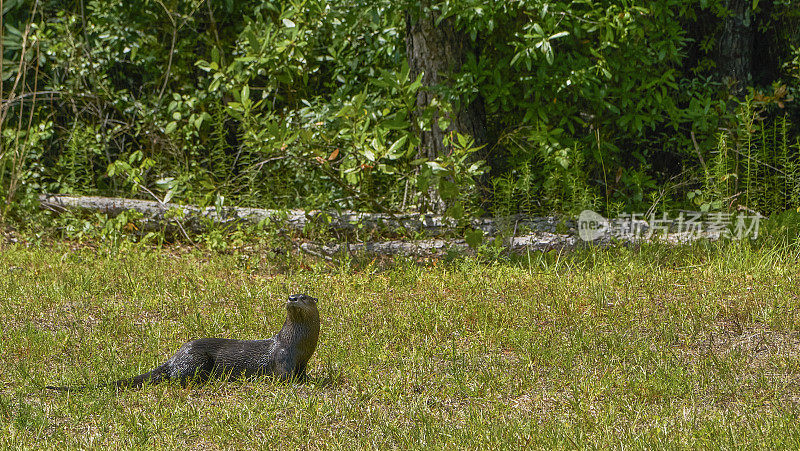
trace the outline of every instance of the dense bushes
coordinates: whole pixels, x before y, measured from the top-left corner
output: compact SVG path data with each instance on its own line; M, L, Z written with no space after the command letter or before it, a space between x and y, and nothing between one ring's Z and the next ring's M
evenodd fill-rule
M740 195L761 177L783 176L790 194L800 145L798 138L799 110L792 101L800 84L799 12L788 0L754 2L747 14L756 26L758 63L745 101L718 72L719 41L728 11L724 0L612 1L439 1L427 12L451 21L470 38L475 50L447 86L425 87L410 76L405 60L405 11L417 2L342 0L211 2L196 0L135 0L117 4L101 1L70 2L5 0L0 170L5 215L37 192L130 194L211 205L225 202L270 207L414 209L427 188L436 186L449 201L449 214L573 211L589 206L612 213L623 210L643 211L658 200L667 208L748 206L766 212L796 205L786 198ZM485 106L488 142L476 158L477 145L464 136L451 135L453 153L432 160L417 157L418 129L432 125L413 114L417 89L434 89L444 108L480 98ZM756 144L764 159L753 156L751 168L762 168L747 184L741 163L718 163Z

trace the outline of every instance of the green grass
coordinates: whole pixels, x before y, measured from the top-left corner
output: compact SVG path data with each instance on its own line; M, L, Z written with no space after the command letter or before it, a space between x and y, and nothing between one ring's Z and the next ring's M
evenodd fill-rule
M249 257L137 248L113 255L88 248L73 249L64 244L29 249L21 245L0 245L0 356L0 448L110 447L217 448L524 448L800 447L800 266L797 248L698 244L684 249L651 245L639 249L585 250L568 255L532 254L519 262L485 263L471 258L423 265L402 259L386 264L351 263L334 267L300 260L280 266L255 253ZM169 384L128 391L94 390L70 394L43 390L44 384L92 384L141 373L162 362L187 340L204 336L250 338L271 336L282 325L286 295L305 291L319 298L322 321L321 343L309 366L312 383L294 386L263 379L187 388Z

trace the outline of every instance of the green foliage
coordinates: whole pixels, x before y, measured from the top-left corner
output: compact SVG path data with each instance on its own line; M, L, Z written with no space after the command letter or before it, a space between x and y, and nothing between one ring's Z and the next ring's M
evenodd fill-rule
M772 215L760 225L759 235L772 244L777 243L779 244L784 243L791 244L800 241L800 210L796 209L792 209Z
M125 177L124 184L130 187L130 194L137 194L142 187L143 177L146 171L156 163L151 159L143 157L143 152L139 151L135 151L125 160L117 160L108 166L107 173L108 177L114 177L117 175L121 175Z
M143 233L139 227L139 222L143 215L139 212L132 210L127 210L112 217L103 213L95 213L91 215L83 215L79 213L65 213L54 218L53 224L60 233L61 238L79 243L90 242L97 245L103 252L114 254L157 242L163 242L163 234L152 232Z
M515 213L534 213L544 211L559 211L575 214L587 208L594 209L599 206L597 193L589 186L585 162L587 157L577 141L563 139L564 129L547 130L531 127L519 127L503 136L499 142L511 153L511 161L516 167L502 176L493 178L494 205L492 213L496 216L505 216Z
M26 171L38 178L34 190L81 194L131 195L211 205L221 196L233 204L250 206L384 210L425 210L430 187L438 189L451 217L460 218L490 210L495 213L575 212L585 207L643 211L657 201L685 208L684 192L662 196L662 187L677 177L684 179L694 202L720 202L721 177L745 195L743 203L757 208L789 202L793 195L785 175L764 170L763 165L729 167L716 157L722 129L730 129L738 118L726 85L714 72L714 57L723 19L730 14L723 0L552 1L536 0L478 2L474 0L409 1L321 0L214 2L195 0L104 2L36 2L36 8L18 0L5 0L3 13L2 100L12 99L8 89L19 76L13 102L0 104L5 147L0 148L6 187ZM724 141L759 161L788 162L797 160L796 139L800 112L791 100L800 88L797 8L788 0L755 3L747 13L769 45L785 91L769 93L770 103L786 108L787 125L783 130L773 120L735 125L739 132ZM405 55L406 14L419 9L453 23L469 49L459 70L445 75L447 86L423 87L420 78L411 77ZM452 152L429 161L420 159L418 130L430 125L432 110L414 115L419 90L435 92L440 110L453 112L468 102L479 101L486 111L488 143L471 144L470 137L448 136ZM34 129L47 122L52 133L33 159L12 157L8 128ZM784 183L779 193L758 194L757 182L766 180ZM22 101L18 96L35 91L51 93ZM21 199L12 189L5 208Z
M43 161L53 134L53 123L49 121L32 122L31 128L23 130L18 127L8 127L0 130L0 221L6 217L13 216L23 222L30 213L38 209L38 194L48 187L44 179L46 170Z
M107 145L104 141L103 135L98 132L95 126L76 123L63 152L59 155L49 174L55 181L51 188L65 194L90 194L92 188L98 186L96 180L99 171L100 159L104 157L103 153Z
M475 202L475 194L468 191L475 186L477 177L484 173L483 161L474 161L473 155L478 149L471 137L454 132L445 138L445 143L452 152L441 156L432 161L425 159L417 159L411 163L421 165L418 178L418 187L421 192L425 192L431 186L436 186L439 194L448 206L447 214L457 220L463 219L467 213L467 209Z
M654 186L648 161L660 151L689 153L687 135L679 142L680 134L699 127L698 134L711 136L718 122L702 124L695 120L699 113L706 116L724 113L724 103L714 103L711 94L715 86L703 84L690 87L681 69L685 48L689 42L682 23L686 18L688 2L679 0L666 2L549 2L531 1L494 3L494 7L473 9L470 2L442 2L443 10L457 18L468 30L485 35L482 54L491 52L492 58L485 58L473 65L467 63L456 89L464 91L471 87L482 94L494 127L537 131L536 140L564 153L576 148L593 149L583 160L585 178L600 178L603 171L613 175L605 188L614 197L630 200L630 208L640 208ZM521 166L540 153L536 148L520 154L518 148L500 148ZM647 141L652 134L669 141L650 148ZM554 160L566 157L553 154ZM668 130L675 136L667 138Z
M703 189L690 192L691 200L704 211L712 209L731 209L737 205L767 214L777 213L800 207L800 138L793 138L790 134L792 126L786 114L768 115L769 103L763 95L751 93L742 103L738 115L738 125L735 130L720 133L717 151L705 169Z

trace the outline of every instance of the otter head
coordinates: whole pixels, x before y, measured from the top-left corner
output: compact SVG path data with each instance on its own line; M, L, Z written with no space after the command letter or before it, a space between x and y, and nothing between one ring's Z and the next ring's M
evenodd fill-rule
M317 305L317 299L314 298L305 294L295 294L289 296L286 306L290 318L297 320L318 318L319 316Z

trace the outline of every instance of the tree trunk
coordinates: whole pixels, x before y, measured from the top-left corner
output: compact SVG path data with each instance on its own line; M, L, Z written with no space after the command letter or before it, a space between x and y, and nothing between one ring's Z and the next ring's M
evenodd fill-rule
M448 76L457 73L465 61L468 54L474 52L469 39L465 34L455 29L453 20L449 18L435 24L438 14L430 10L430 1L422 0L419 10L406 12L406 49L411 75L414 79L422 73L423 88L418 91L415 114L418 119L431 106L434 99L450 103L454 107L455 119L446 112L439 109L433 112L430 128L421 129L419 156L434 159L448 151L444 146L443 139L446 134L454 130L462 134L472 136L477 146L486 143L486 121L483 100L479 95L476 99L442 98L441 93L437 88L449 84ZM429 209L440 213L444 211L445 205L435 188L430 188L427 198ZM439 129L438 122L441 115L447 116L450 126L445 130Z
M730 83L731 93L738 97L742 97L746 92L746 87L752 83L754 37L753 28L754 14L751 0L727 0L728 15L723 18L723 28L718 45L717 70L720 78Z

